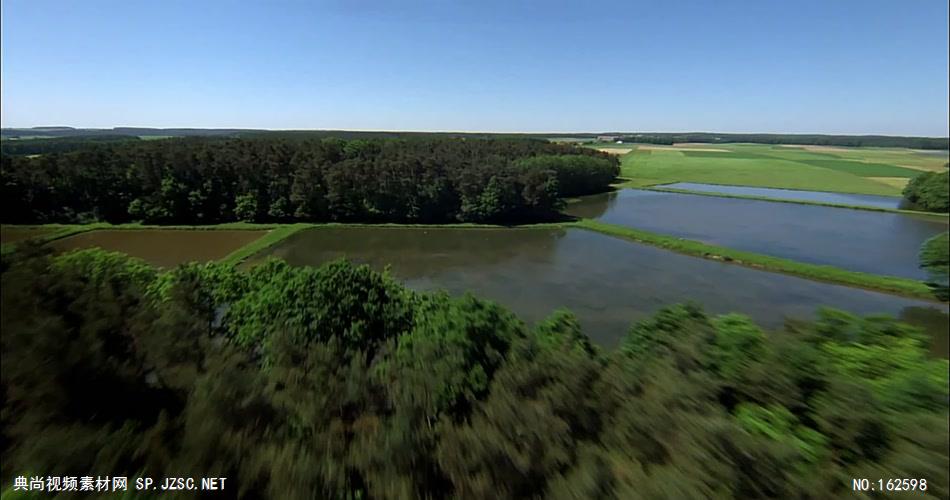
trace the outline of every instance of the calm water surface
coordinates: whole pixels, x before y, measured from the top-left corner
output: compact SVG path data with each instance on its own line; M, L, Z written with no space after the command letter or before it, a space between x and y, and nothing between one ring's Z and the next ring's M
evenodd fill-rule
M567 205L567 214L713 244L816 264L831 265L850 270L918 279L923 279L927 276L918 266L918 254L921 244L931 236L947 230L947 221L933 217L855 210L829 207L629 189L585 197L581 201Z
M470 291L477 296L498 301L532 324L564 306L578 315L586 333L601 345L614 346L634 320L650 315L662 306L694 299L709 311L719 313L738 311L750 315L766 327L780 327L785 317L811 319L819 306L826 305L860 314L883 313L903 317L936 333L934 350L946 351L948 316L945 306L847 287L832 285L681 255L579 229L443 229L381 228L321 228L301 231L255 258L256 262L271 255L282 258L294 265L317 265L340 256L381 270L388 266L396 277L415 290L444 289L455 295Z
M900 197L896 197L811 191L768 188L681 182L677 183L667 184L657 187L678 189L701 192L736 195L757 196L779 199L841 204L882 208L899 208L902 200Z

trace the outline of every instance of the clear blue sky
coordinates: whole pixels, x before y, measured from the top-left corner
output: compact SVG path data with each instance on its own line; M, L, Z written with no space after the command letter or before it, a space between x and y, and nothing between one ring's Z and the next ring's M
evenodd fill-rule
M698 131L868 133L947 136L948 132L948 9L946 0L681 2L347 1L84 1L2 0L2 126L65 125L84 127L132 126L510 131Z

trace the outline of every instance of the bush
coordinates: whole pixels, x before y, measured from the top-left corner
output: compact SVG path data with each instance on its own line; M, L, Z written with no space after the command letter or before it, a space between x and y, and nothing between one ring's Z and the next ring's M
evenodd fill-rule
M931 172L926 172L917 176L910 181L903 191L904 199L915 207L934 212L950 212L950 172L945 171L941 173Z
M499 305L466 296L415 293L369 268L338 261L316 268L293 268L278 260L268 262L245 273L223 265L188 265L160 273L121 255L92 250L55 257L34 251L5 256L2 278L2 472L5 477L58 474L65 470L112 476L227 476L230 495L259 498L771 497L803 498L851 495L850 479L877 470L927 480L929 496L948 497L948 362L930 358L919 331L887 317L860 318L840 311L822 311L817 320L766 333L744 315L708 316L698 305L672 306L633 326L619 348L605 353L590 344L574 315L560 310L532 329Z

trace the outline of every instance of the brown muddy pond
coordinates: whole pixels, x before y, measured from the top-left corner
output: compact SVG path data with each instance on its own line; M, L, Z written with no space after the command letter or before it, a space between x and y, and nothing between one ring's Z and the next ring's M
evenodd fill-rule
M45 235L50 233L54 230L47 228L0 225L0 244L5 244L23 241Z
M97 230L86 232L51 242L50 246L59 251L66 251L83 248L99 247L105 250L121 252L144 260L159 267L169 268L191 261L204 262L221 259L241 247L264 235L268 231L256 230L186 230L164 229L144 229L142 230Z
M532 324L559 308L568 308L578 316L586 333L595 341L608 347L616 345L633 321L644 318L666 305L693 300L714 313L739 312L750 315L765 327L779 327L786 318L811 319L819 307L828 306L863 315L882 313L902 318L932 333L934 354L947 357L948 313L945 305L808 280L678 254L580 229L471 229L378 227L374 228L318 228L301 231L255 257L250 265L272 255L295 265L316 265L341 257L382 270L388 266L394 276L415 290L443 289L457 295L470 291L478 297L494 300L511 309Z

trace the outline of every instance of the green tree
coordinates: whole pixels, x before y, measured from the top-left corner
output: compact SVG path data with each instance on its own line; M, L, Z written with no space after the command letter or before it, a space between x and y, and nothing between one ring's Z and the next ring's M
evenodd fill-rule
M259 210L256 196L248 193L235 197L235 205L234 212L235 216L238 220L252 222L257 220Z
M913 178L903 190L904 197L911 205L927 211L940 212L950 212L950 172L945 171L940 173L934 172L925 172Z
M950 263L950 233L944 232L925 241L920 250L920 267L927 271L931 284L934 289L936 295L943 300L950 298Z

